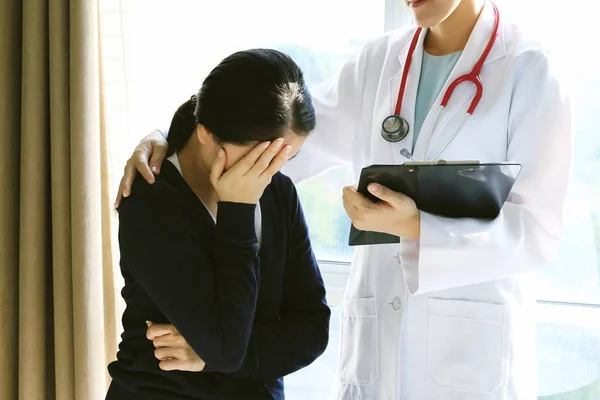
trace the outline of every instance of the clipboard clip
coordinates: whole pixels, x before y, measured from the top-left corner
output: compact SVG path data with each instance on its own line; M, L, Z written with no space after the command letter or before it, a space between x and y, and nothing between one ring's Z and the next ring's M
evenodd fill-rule
M411 161L404 162L403 165L410 166L433 165L477 165L482 164L477 160L470 160L452 161L448 161L441 159L437 161L418 161L413 158L411 153L404 147L400 152L402 156L403 156Z
M471 160L449 161L444 160L432 161L418 161L414 160L416 161L411 161L405 162L401 165L410 166L416 166L431 165L429 166L438 165L481 165L480 161L476 160Z

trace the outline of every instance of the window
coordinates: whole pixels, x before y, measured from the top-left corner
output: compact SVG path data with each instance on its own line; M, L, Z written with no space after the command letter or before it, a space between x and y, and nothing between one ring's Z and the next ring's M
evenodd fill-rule
M288 53L302 66L309 84L315 84L335 74L345 60L368 38L410 21L399 0L256 0L251 2L239 0L206 1L190 0L167 1L151 0L102 0L102 26L108 122L113 170L113 191L117 188L123 165L135 145L146 132L167 126L175 109L199 88L204 77L222 58L237 50L252 47L275 47ZM503 10L502 19L518 18L539 34L556 54L572 93L575 115L575 168L566 211L565 236L556 262L538 274L538 314L539 399L548 400L594 400L600 397L600 273L599 269L600 219L600 127L596 117L600 111L600 56L586 47L586 38L596 37L594 15L594 1L586 0L571 8L545 0L496 0ZM309 367L285 379L289 399L324 399L329 392L337 368L340 328L339 301L342 297L352 251L346 246L350 224L341 205L341 188L353 180L349 171L339 168L299 186L316 253L321 262L330 302L334 307L329 350Z

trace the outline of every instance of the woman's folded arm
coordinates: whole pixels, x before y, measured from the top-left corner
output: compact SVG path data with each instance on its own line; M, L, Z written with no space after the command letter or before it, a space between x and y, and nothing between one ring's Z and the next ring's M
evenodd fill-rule
M174 189L159 181L150 186L138 177L130 197L124 200L119 208L119 237L123 267L128 269L134 279L147 293L166 317L179 331L194 350L212 370L226 373L239 370L247 352L255 312L259 278L259 264L257 240L254 225L255 205L236 203L219 203L215 239L211 241L199 234Z

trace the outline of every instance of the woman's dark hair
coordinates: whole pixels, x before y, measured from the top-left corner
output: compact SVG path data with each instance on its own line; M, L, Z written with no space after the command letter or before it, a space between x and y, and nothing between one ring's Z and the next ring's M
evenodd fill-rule
M304 81L303 73L297 64L287 55L278 51L269 49L253 49L234 53L225 59L206 77L198 94L179 107L172 120L168 135L169 155L181 149L187 143L198 123L208 128L218 142L245 145L255 142L270 141L282 136L288 128L300 135L307 135L315 128L316 119L311 97Z

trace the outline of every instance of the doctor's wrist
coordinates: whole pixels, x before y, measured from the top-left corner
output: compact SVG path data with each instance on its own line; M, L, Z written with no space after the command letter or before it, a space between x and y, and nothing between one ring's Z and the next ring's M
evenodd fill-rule
M420 212L417 212L416 214L398 224L396 231L393 233L403 239L410 240L420 240L421 223Z

